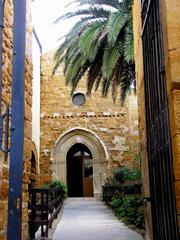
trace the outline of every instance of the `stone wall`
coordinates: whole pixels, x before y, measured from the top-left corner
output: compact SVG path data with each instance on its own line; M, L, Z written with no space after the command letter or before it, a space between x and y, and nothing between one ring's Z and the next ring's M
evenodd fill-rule
M24 240L28 239L28 220L27 203L29 198L28 193L28 185L30 181L29 175L31 170L31 161L33 145L31 139L31 124L32 118L31 114L32 98L32 73L33 69L32 64L32 40L31 9L31 1L29 0L27 2L27 18L26 51L25 74L25 122L24 155L24 162L23 185L23 226L22 239ZM6 104L11 105L11 100L12 68L12 56L13 34L12 30L13 16L13 0L5 0L4 19L3 37L2 68L2 113L4 113ZM9 157L6 162L3 155L1 152L0 165L0 239L5 240L7 232L7 223L8 201L8 194L9 162Z
M165 65L166 73L166 77L168 98L169 106L170 126L172 142L173 158L173 162L175 181L176 195L178 218L180 225L180 182L179 174L180 168L180 130L179 132L180 127L179 123L180 123L180 75L179 65L180 61L180 17L179 13L180 9L180 2L177 0L171 1L167 0L165 1L161 1L161 16L163 25L164 37L164 47L166 66ZM149 197L149 188L148 165L147 155L146 148L146 134L145 113L144 90L143 63L142 43L141 38L142 25L141 24L141 1L134 1L133 16L134 25L135 51L136 73L137 85L138 105L139 117L139 126L142 166L144 193L145 197ZM152 239L152 233L151 212L150 203L145 204L146 226L146 239Z
M174 178L175 184L176 198L178 219L179 225L179 230L180 228L180 169L180 13L179 15L180 9L180 0L169 1L171 0L161 1L161 13L163 25L164 37L165 64L166 70L167 91L168 97L169 108L170 124L171 135L173 155Z
M136 97L134 96L129 97L123 107L121 107L119 102L113 104L110 93L108 98L101 98L101 91L96 92L92 92L91 97L86 97L86 103L82 106L74 106L70 95L71 88L65 85L62 69L59 70L55 76L52 76L54 50L51 52L46 54L42 57L41 72L41 158L40 168L41 172L41 183L50 181L52 174L51 170L52 168L51 155L57 141L62 134L74 128L84 128L91 131L101 139L107 150L109 157L107 166L108 170L108 176L112 171L112 169L118 166L124 166L135 167L137 161L133 161L138 150L137 108ZM85 79L78 85L76 91L79 92L86 93L86 84ZM130 109L132 110L130 114Z
M12 60L12 26L13 16L12 1L8 0L10 1L6 1L4 15L4 20L3 39L3 43L2 64L2 73L3 77L2 82L2 112L4 112L6 103L11 104L11 86L10 88L12 81L12 64L11 66ZM7 206L8 190L8 164L9 163L4 160L4 153L3 155L1 151L1 160L0 164L1 168L1 174L0 178L1 182L0 187L0 211L1 215L0 224L0 239L6 239L7 218L8 204Z

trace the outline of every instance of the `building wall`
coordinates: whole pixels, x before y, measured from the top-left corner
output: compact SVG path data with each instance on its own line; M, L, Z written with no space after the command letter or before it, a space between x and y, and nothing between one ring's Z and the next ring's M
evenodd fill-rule
M180 9L180 0L169 1L171 0L161 1L161 13L163 25L164 35L164 42L165 60L166 74L167 88L169 109L170 121L170 125L172 145L173 155L174 178L176 195L177 212L178 216L179 228L180 230L180 169L180 13L179 15Z
M26 50L25 73L25 121L24 152L24 162L23 185L23 213L22 239L24 240L28 239L28 213L27 211L29 195L28 192L28 185L30 181L31 164L32 150L35 151L35 148L32 142L32 113L31 109L32 105L32 73L33 69L32 62L32 36L31 13L31 1L29 0L27 2L27 16L26 39ZM3 37L2 66L2 113L4 113L6 104L11 105L11 99L12 71L12 57L13 35L12 29L13 17L13 0L5 0L4 19ZM4 156L1 151L0 156L0 239L5 240L7 232L7 224L8 202L8 190L9 168L9 156L7 161L5 161Z
M52 77L53 61L54 50L53 51L42 56L41 71L41 155L41 161L40 165L41 173L41 181L44 182L50 181L52 174L52 165L51 156L57 141L62 134L74 128L84 128L91 131L101 139L107 150L109 157L107 167L108 176L112 171L112 169L118 166L125 166L135 167L137 161L133 161L138 150L137 108L136 97L134 96L129 97L123 107L121 107L119 102L113 104L110 93L108 98L102 99L101 95L101 91L95 92L92 93L91 97L86 97L86 103L80 107L73 105L70 94L71 88L65 85L62 69L58 70L56 75ZM85 79L78 85L76 92L86 93L86 84Z
M180 111L180 70L179 66L180 62L180 17L179 13L180 9L180 4L179 0L170 1L170 0L161 1L161 16L163 25L164 43L166 78L169 108L170 124L171 135L173 155L174 178L175 184L176 196L177 210L179 223L180 225L180 179L179 175L180 169ZM138 107L139 115L139 125L140 141L142 161L142 168L144 189L144 193L145 197L149 197L148 163L147 159L146 144L146 134L145 113L144 90L143 63L142 43L141 38L141 31L142 27L141 22L141 2L142 1L138 0L134 2L133 14L134 28L134 36L135 40L134 44L135 48L136 75L137 83ZM145 203L146 227L146 239L152 239L151 209L150 203Z
M41 54L41 50L35 34L33 34L32 47L33 53L32 51L33 63L33 80L32 84L33 88L32 105L32 140L35 144L37 150L38 160L39 162L40 148L40 71L41 67L40 64Z

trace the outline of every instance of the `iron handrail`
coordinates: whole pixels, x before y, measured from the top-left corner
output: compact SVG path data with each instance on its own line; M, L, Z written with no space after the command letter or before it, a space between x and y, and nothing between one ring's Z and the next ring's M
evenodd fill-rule
M64 196L61 188L44 189L38 188L34 188L29 190L30 200L29 207L28 205L29 213L29 231L30 239L35 239L35 235L40 226L41 228L41 237L48 237L48 233L49 227L51 227L52 223L57 216L60 211L62 207ZM45 229L44 231L44 227L45 225Z

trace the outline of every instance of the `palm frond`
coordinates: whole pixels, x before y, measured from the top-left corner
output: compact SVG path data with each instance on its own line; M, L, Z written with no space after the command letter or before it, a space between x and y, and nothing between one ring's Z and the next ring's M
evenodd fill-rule
M55 53L54 58L55 65L53 69L53 75L54 75L61 63L65 60L66 52L67 49L70 43L68 41L64 41L66 42L62 42L64 43L60 45L58 49L57 49Z
M88 7L89 13L90 14L96 18L108 19L109 15L110 15L111 11L107 9L105 9L102 7L97 7L99 8L95 7L90 7L89 9Z
M116 42L119 35L121 31L124 27L127 22L127 18L128 19L126 15L123 15L118 12L111 14L108 20L107 26L108 32L108 40L109 44L114 45Z
M104 79L103 77L102 86L102 97L105 97L103 98L107 97L107 96L110 86L111 79L110 78L108 79Z
M119 0L75 0L70 3L65 6L67 7L72 4L77 3L79 3L79 6L86 5L86 4L93 5L98 5L102 6L102 5L110 7L115 9L119 8L119 4L120 4Z
M95 86L95 90L96 92L99 88L102 78L102 72L100 72L100 73L96 80Z
M107 28L105 27L101 33L98 39L98 42L101 43L106 42L108 34L109 33Z
M59 22L73 17L87 15L92 15L88 12L90 11L86 9L81 9L83 10L79 10L65 13L65 14L57 18L54 23L59 23Z
M108 10L106 10L102 8L89 7L89 8L84 9L80 9L76 11L68 12L56 19L54 23L59 23L59 22L73 17L84 16L88 16L92 18L92 19L95 18L105 18L107 19L110 13L110 11Z
M62 43L56 51L54 55L54 61L60 60L59 59L64 53L68 46L69 42L66 41Z
M72 80L76 78L76 77L80 71L82 67L81 64L81 60L82 56L80 54L76 56L69 65L66 72L66 84L70 84L68 83L72 82Z
M116 102L117 94L118 86L120 86L120 82L122 73L123 65L123 60L122 56L119 60L119 61L114 72L114 74L112 80L112 98L114 103Z
M92 44L96 41L96 43L98 43L97 39L101 32L104 26L104 23L101 21L97 21L95 22L86 28L86 29L81 35L79 40L80 48L84 54L85 55L91 55L90 52ZM97 46L97 44L94 45Z
M112 75L116 65L119 59L122 55L123 51L123 45L120 43L119 43L113 46L108 47L108 45L104 50L103 61L103 65L102 69L103 79L107 79L111 78Z
M118 83L115 75L112 79L112 95L113 103L117 102L116 101L117 93L117 89Z
M91 45L89 49L88 54L86 52L86 58L88 58L90 62L96 61L95 60L95 59L97 55L99 47L99 45L97 41L94 41Z
M75 24L69 31L66 35L65 38L70 38L74 37L73 38L80 35L83 30L89 25L89 20L93 19L92 18L91 16L87 16L89 17L82 18L76 23Z
M124 56L126 61L129 63L134 61L134 49L133 38L133 34L132 30L127 30L125 34L124 52Z
M121 83L120 81L121 88L120 99L122 107L126 98L126 95L130 92L132 88L132 84L135 84L135 71L132 69L134 68L133 65L131 66L127 64L124 64L123 70L121 76L121 81L120 79Z
M67 61L73 59L74 57L75 56L80 52L78 42L79 42L78 39L75 39L71 44L67 50L66 49L65 63L65 65Z
M75 64L78 58L80 64L80 59L82 59L82 54L81 56L80 52L78 48L76 52L75 51L71 58L69 58L66 56L64 63L64 75L66 76L68 73L70 68L72 69L73 64Z
M123 1L119 2L119 6L118 9L121 13L125 14L129 14L130 13L132 15L131 13L132 9L133 0L121 0Z
M73 93L82 77L87 73L87 94L90 95L94 85L96 91L102 82L102 96L106 97L111 86L113 102L115 102L117 95L118 89L120 86L121 91L120 95L121 103L123 103L128 92L132 87L133 83L135 85L135 76L133 49L132 5L132 0L74 0L70 3L76 4L75 11L68 12L58 18L57 21L68 19L68 18L79 17L80 20L70 30L64 37L64 41L60 46L56 53L54 60L55 60L54 73L63 62L64 64L64 72L66 84L71 84L72 93Z
M64 55L63 57L62 57L58 60L56 61L54 67L53 68L52 75L55 75L56 72L60 66L63 61L64 61L65 57Z
M76 88L78 84L81 79L85 74L87 70L88 69L90 64L89 61L86 61L83 66L82 66L80 70L75 77L71 79L71 84L72 88L71 91L71 95L73 95Z
M100 52L99 50L99 52L96 56L95 60L92 62L90 67L89 67L87 79L87 95L89 96L91 93L93 87L95 83L101 79L102 78L102 74L101 70L102 66L102 48Z

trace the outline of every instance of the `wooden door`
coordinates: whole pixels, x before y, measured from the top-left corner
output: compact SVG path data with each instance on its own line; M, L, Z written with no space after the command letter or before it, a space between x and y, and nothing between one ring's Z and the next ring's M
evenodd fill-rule
M67 176L68 196L71 197L93 197L93 162L92 155L90 151L85 145L81 144L74 144L76 145L72 146L67 155Z
M93 191L93 160L90 156L90 158L85 158L84 156L83 161L83 193L84 197L92 197L94 196Z

